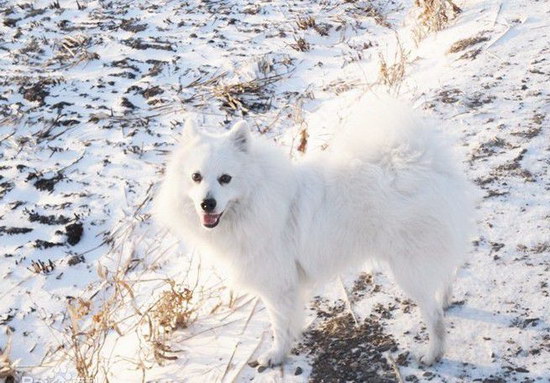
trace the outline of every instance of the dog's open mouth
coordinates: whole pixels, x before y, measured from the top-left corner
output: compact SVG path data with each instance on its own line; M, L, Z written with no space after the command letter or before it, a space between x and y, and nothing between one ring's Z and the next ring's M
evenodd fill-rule
M213 228L217 226L223 213L224 212L217 214L203 214L201 218L202 221L202 225L207 228Z

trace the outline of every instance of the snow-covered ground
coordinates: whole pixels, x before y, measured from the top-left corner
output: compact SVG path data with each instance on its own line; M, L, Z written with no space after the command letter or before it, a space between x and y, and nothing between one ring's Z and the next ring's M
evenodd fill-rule
M13 366L18 378L74 382L78 376L113 382L134 381L381 381L494 382L550 380L550 176L550 5L549 1L477 0L457 2L463 11L440 32L429 32L419 40L418 10L413 1L361 0L289 1L84 1L10 1L0 1L0 349L0 378ZM347 295L338 280L320 291L308 310L311 324L285 366L261 371L249 364L271 341L267 317L260 300L226 289L222 270L218 270L150 221L150 204L166 158L188 117L220 133L241 117L297 158L326 144L353 101L363 92L388 89L430 115L459 142L467 174L483 192L478 211L478 234L467 263L458 276L453 305L447 313L448 349L444 359L434 367L420 367L413 355L426 344L427 336L416 307L394 286L387 274L354 272L342 277ZM350 302L359 324L355 326L346 301ZM389 75L381 76L380 67L386 61ZM400 67L391 64L403 62L404 76L400 82Z

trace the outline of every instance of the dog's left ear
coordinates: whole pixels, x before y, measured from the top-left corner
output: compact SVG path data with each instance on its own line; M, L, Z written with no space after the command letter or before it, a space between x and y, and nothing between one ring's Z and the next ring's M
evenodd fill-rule
M243 152L247 152L249 147L251 137L247 121L242 120L236 123L231 129L229 133L229 138L234 144L237 149Z

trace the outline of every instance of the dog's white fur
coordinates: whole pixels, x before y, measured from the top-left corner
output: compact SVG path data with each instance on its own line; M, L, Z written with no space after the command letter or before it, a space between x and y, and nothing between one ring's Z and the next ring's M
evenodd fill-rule
M313 284L327 280L350 268L359 268L370 257L389 266L397 283L419 305L429 332L430 344L421 361L429 365L443 355L445 335L443 310L449 302L454 274L463 261L466 252L473 209L470 186L444 138L406 107L387 99L381 102L363 100L350 110L349 118L327 150L295 164L275 145L260 137L251 136L245 122L237 123L229 133L219 136L206 135L187 123L182 145L173 155L156 201L156 217L189 243L200 247L230 271L234 282L260 295L269 312L274 336L273 348L257 360L262 365L280 364L303 326L303 308L307 294ZM217 201L216 213L224 212L217 227L209 230L201 225L201 203L207 196ZM231 182L223 185L217 181L222 174L231 175ZM191 174L199 171L203 178L200 183L193 182Z

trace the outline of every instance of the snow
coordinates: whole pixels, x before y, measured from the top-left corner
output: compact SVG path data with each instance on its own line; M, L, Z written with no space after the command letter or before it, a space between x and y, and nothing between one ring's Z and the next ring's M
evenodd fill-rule
M96 381L133 381L144 377L144 381L308 381L317 354L307 345L298 347L285 366L260 372L247 364L271 343L267 315L260 301L225 287L222 271L152 223L148 212L167 154L176 142L187 117L195 118L213 132L221 132L243 116L259 134L266 134L296 158L303 128L309 133L307 152L321 150L345 116L346 107L365 91L383 92L379 79L380 54L391 64L401 43L408 61L398 96L426 112L457 140L468 177L479 185L478 233L467 262L457 277L453 306L447 311L448 338L447 353L441 363L431 367L420 366L413 357L426 343L427 336L416 307L410 305L387 274L376 272L351 306L359 319L375 317L399 347L390 351L404 379L412 381L550 381L550 327L548 278L550 261L550 203L549 154L550 6L547 1L475 0L459 3L464 11L441 32L431 32L417 44L414 37L417 26L413 1L259 1L156 1L77 2L60 0L58 9L48 1L4 1L0 49L0 227L33 229L23 234L0 233L0 346L3 350L11 337L10 356L21 377L76 379L72 355L68 304L77 307L79 300L91 302L91 312L79 320L81 331L94 328L93 314L111 312L110 322L87 340L106 344L91 360L101 365ZM161 292L170 290L168 279L193 290L193 320L188 327L153 338L147 325ZM234 110L222 89L248 81L259 88L237 96L241 104ZM317 293L324 298L323 311L345 297L337 280ZM85 234L75 246L68 245L65 225L82 221ZM456 41L482 35L489 39L452 54L449 49ZM34 273L33 262L51 260L56 269L48 273ZM309 308L311 329L323 329L318 308ZM58 222L51 225L29 220L32 212L45 216L54 215ZM366 11L371 4L391 24L391 30ZM348 293L360 274L358 270L342 277ZM301 29L296 21L314 17L317 28ZM52 190L36 188L35 181L54 178ZM62 245L40 249L35 246L38 239ZM309 51L296 49L300 37L309 43ZM155 358L155 338L165 349ZM86 261L69 265L81 255Z

